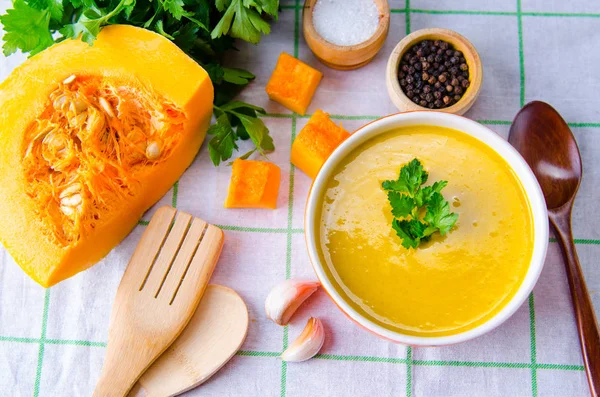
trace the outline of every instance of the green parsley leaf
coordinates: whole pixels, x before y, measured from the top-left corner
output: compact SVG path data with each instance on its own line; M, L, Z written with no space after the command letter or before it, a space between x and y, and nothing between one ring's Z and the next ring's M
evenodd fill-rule
M394 191L388 191L388 200L392 208L392 213L394 217L399 218L406 217L411 214L415 206L415 201L410 197L406 195L402 195L398 192Z
M163 0L162 5L164 10L169 12L175 19L179 21L185 15L190 15L184 9L184 0Z
M238 112L231 111L230 113L237 117L240 121L258 150L264 157L266 152L270 152L274 150L273 138L269 134L269 132L262 120L258 118L248 116Z
M436 181L431 186L421 187L428 180L428 173L424 169L419 160L415 158L401 168L398 180L387 180L382 183L382 188L387 191L388 200L392 209L393 220L392 227L401 239L402 245L406 248L417 248L421 242L429 241L433 233L438 232L442 235L448 233L455 224L458 218L458 214L450 212L450 206L441 193L448 183L447 181ZM426 209L425 216L421 219L424 207Z
M441 190L447 185L448 181L436 181L433 185L421 188L415 195L415 202L419 208L423 206L428 203L432 196L436 192L441 194Z
M232 157L233 150L238 148L235 142L235 133L229 122L227 115L224 114L218 118L216 124L211 125L206 133L213 136L208 144L209 155L214 165L218 166L221 161L225 161Z
M255 78L255 75L243 69L233 68L223 68L223 80L230 83L238 85L246 85Z
M394 219L392 226L396 232L398 236L402 239L402 245L407 249L412 248L416 248L420 245L422 233L425 227L422 223L416 220L409 220L411 221Z
M27 4L31 7L40 10L46 10L49 12L52 19L58 22L62 20L63 14L63 5L61 0L28 0Z
M258 4L254 1L248 2L244 2L241 0L216 0L216 6L219 11L224 11L226 6L227 9L219 22L212 31L211 36L214 39L228 34L232 37L242 39L251 43L256 44L261 40L261 34L270 34L270 25L262 19L260 12L263 10L262 6L257 7ZM271 10L271 4L268 4L268 9Z
M424 220L429 223L428 229L437 228L442 236L449 232L450 230L455 224L458 218L458 214L450 212L450 208L449 204L440 193L434 192L431 198L427 204L427 211ZM426 234L430 235L432 232Z
M15 0L13 3L13 9L8 9L5 15L0 16L0 21L2 24L5 32L3 38L4 41L3 50L4 55L7 56L15 52L19 49L24 53L29 53L33 55L52 45L54 41L49 31L49 25L51 14L49 10L39 10L31 7L22 0Z
M383 190L390 190L407 193L413 198L421 185L427 181L428 177L428 173L424 170L422 165L419 160L415 158L402 168L398 180L387 180L382 183Z
M107 13L96 7L89 8L82 13L76 23L66 25L58 31L66 38L71 38L76 39L80 37L82 41L92 45L100 31L101 27L107 24L112 17L122 12L126 7L131 5L134 0L121 0L111 12Z
M243 5L248 8L250 7L254 7L260 12L264 12L272 16L277 20L279 5L279 0L244 0Z

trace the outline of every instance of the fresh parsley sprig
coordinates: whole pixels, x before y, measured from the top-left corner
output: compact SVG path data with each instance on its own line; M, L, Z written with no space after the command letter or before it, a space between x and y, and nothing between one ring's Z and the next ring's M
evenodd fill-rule
M442 189L447 185L448 181L438 181L429 186L421 186L428 181L429 174L424 169L420 161L416 158L401 168L399 178L395 180L387 180L382 183L382 187L387 193L394 218L391 226L402 241L402 245L406 248L416 248L423 242L429 241L434 233L439 232L442 236L448 233L455 224L458 218L458 214L450 212L450 206L441 193Z
M221 161L225 161L231 158L234 150L239 150L236 140L244 140L251 139L255 146L255 148L241 156L242 159L246 159L256 151L265 157L267 153L275 150L273 140L262 120L256 116L266 114L265 109L239 101L232 101L220 107L214 105L214 113L217 118L217 122L209 128L207 133L213 136L208 144L210 158L217 167Z
M279 10L279 0L13 0L13 7L0 17L5 32L3 52L7 56L19 50L32 56L59 41L79 38L92 45L103 26L111 24L127 24L152 30L171 40L192 58L206 69L215 87L214 111L217 122L208 131L213 137L209 143L209 150L212 161L216 165L231 158L239 140L251 139L257 148L243 156L247 157L255 151L264 154L275 149L267 128L259 117L265 114L264 109L232 99L256 77L247 70L223 66L222 57L227 51L234 50L234 38L257 44L262 36L270 33L270 20L277 19ZM166 74L178 71L165 70Z

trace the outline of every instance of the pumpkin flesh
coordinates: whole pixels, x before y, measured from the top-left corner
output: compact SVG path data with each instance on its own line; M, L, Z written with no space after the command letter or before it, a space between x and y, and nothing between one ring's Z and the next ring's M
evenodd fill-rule
M129 233L146 210L167 192L193 160L204 138L212 112L213 88L206 72L168 40L152 32L130 26L113 25L103 29L93 46L72 39L58 44L28 60L0 85L0 104L4 110L0 120L0 189L0 240L19 265L41 285L50 286L90 266L102 258Z

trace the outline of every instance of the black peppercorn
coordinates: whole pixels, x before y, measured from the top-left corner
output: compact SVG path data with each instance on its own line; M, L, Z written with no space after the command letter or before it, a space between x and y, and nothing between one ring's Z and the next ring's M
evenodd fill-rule
M403 55L399 66L398 79L401 88L408 97L418 105L432 109L440 109L451 105L459 101L468 85L469 69L462 52L455 49L447 42L440 40L424 40L411 47Z

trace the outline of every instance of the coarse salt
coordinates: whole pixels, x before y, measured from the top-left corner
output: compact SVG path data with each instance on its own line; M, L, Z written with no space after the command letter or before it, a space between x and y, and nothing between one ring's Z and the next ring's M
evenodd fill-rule
M376 5L373 0L318 0L314 6L313 11L313 24L316 31L322 38L331 43L336 45L345 46L355 45L363 42L371 38L377 29L379 22L379 13Z

